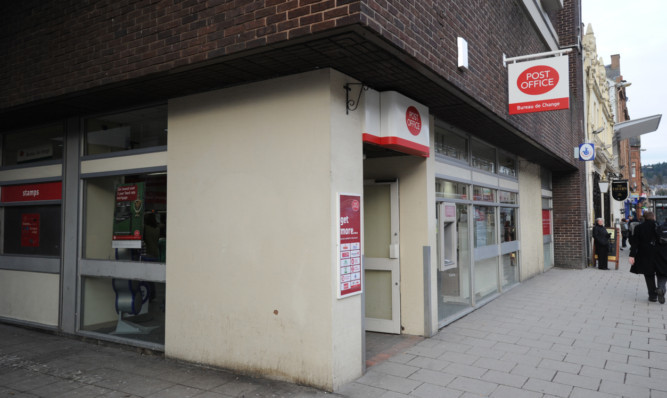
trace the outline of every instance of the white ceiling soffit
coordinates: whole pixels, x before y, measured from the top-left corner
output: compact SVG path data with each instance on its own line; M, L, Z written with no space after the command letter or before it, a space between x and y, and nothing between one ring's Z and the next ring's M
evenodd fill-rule
M640 136L640 135L653 132L657 130L661 119L661 113L656 115L650 116L618 123L614 125L614 129L619 141Z

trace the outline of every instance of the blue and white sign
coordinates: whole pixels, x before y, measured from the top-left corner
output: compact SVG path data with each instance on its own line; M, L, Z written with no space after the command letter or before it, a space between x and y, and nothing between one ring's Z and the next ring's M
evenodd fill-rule
M579 146L579 159L583 161L590 161L595 159L595 149L594 144L590 143L584 143L580 145Z

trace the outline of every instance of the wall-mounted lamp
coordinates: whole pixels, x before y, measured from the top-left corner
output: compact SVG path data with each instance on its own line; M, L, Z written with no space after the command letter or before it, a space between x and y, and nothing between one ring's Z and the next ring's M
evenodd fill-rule
M605 181L600 181L599 184L599 188L601 193L607 193L609 187L609 183Z
M600 127L602 128L599 128L593 131L592 134L595 135L601 133L603 130L604 132L604 127Z
M462 70L468 70L469 67L468 62L468 44L465 39L461 37L457 37L458 61L458 68Z
M633 83L622 80L621 82L615 83L615 87L620 89L621 88L627 87L631 85Z

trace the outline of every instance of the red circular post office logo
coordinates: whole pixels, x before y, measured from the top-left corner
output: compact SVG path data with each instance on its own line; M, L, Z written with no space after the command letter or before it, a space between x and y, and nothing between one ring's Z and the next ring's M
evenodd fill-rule
M555 68L545 65L538 65L527 69L520 74L516 83L519 90L524 93L530 95L538 95L547 93L556 87L559 81L559 75Z
M422 125L421 117L418 110L413 106L407 107L406 116L406 125L411 134L415 136L419 135Z

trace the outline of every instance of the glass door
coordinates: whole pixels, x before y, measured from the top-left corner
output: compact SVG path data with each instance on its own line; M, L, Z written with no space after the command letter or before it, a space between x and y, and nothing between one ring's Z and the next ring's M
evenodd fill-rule
M438 319L441 324L447 319L471 307L470 258L471 249L469 236L470 232L468 218L468 204L457 204L441 203L438 210L439 224L438 232L439 250L438 270L437 274L438 282ZM449 234L454 234L456 242L453 248L454 253L446 253L453 237ZM449 209L455 210L454 217L450 218Z

